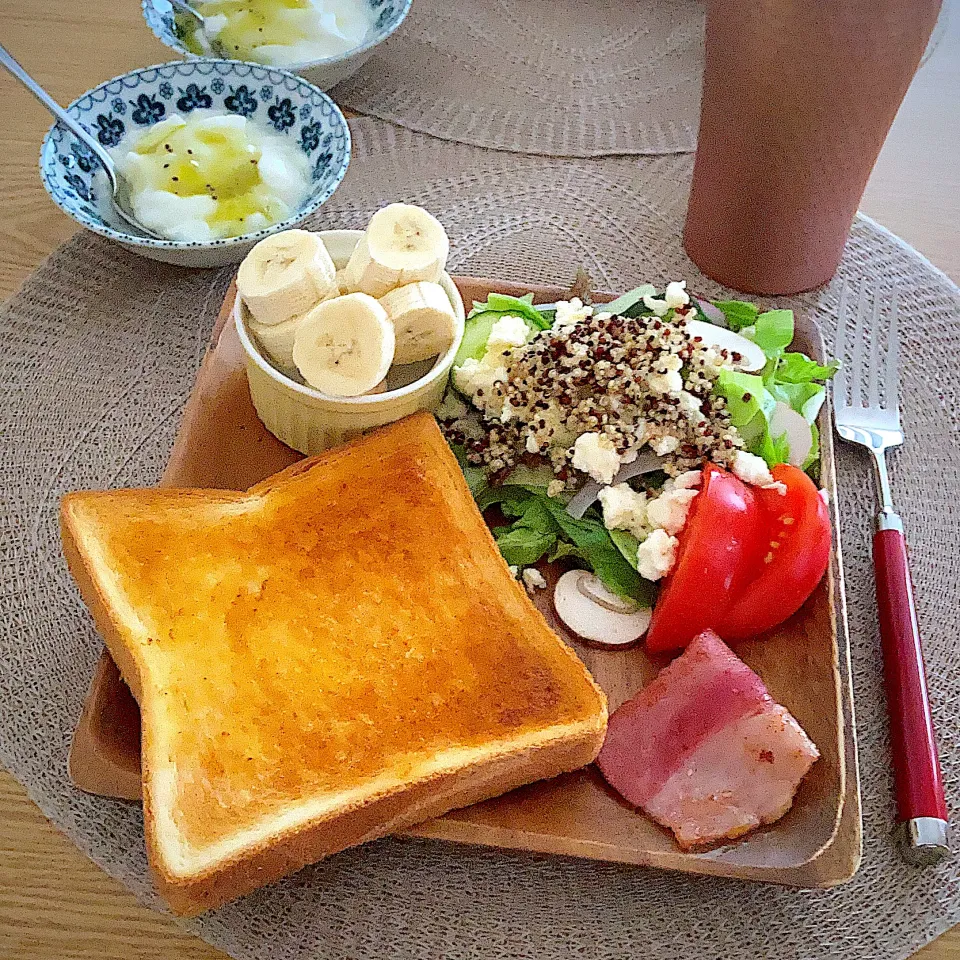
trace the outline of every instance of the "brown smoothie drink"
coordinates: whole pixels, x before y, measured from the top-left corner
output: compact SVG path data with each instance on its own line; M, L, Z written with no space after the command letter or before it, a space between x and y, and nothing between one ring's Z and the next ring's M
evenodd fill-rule
M709 0L704 87L698 145L684 237L686 251L705 274L740 291L763 294L791 294L825 283L834 274L865 185L896 113L922 57L939 12L940 0Z

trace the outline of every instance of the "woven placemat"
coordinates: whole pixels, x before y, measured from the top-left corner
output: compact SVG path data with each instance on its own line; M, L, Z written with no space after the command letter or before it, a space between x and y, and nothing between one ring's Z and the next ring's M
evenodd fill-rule
M864 797L865 853L862 871L848 885L829 891L802 892L763 885L662 874L643 869L406 840L386 840L347 852L188 925L211 943L244 960L327 958L529 958L777 960L901 960L960 918L960 875L956 862L923 871L903 865L888 838L893 811L869 548L872 502L866 460L842 447L839 470ZM160 473L229 274L180 271L149 263L91 235L78 235L50 258L0 313L0 430L5 452L0 469L0 760L25 785L44 812L86 852L144 901L157 906L146 872L140 812L135 806L80 794L67 783L66 751L101 644L61 560L56 500L69 489L152 484ZM454 241L450 264L457 272L522 280L566 283L582 264L600 287L617 291L645 279L684 277L709 296L723 292L695 271L678 244L691 157L562 161L477 150L363 119L352 122L356 158L342 187L314 220L314 227L360 227L383 202L402 198L424 203L445 222ZM960 808L960 584L960 510L955 487L960 459L960 290L919 255L869 220L856 221L840 274L853 283L901 284L904 414L909 440L892 461L894 486L907 523L950 805ZM837 285L781 303L816 313L829 340L833 336L838 292Z
M704 10L698 0L416 0L406 21L359 73L333 90L333 96L342 106L445 139L514 152L581 157L616 154L662 154L694 150L698 124L703 57Z

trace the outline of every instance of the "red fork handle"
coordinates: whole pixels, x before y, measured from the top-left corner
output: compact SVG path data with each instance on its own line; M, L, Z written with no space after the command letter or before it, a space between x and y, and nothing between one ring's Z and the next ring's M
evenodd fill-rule
M898 821L907 825L922 820L943 821L944 848L948 815L927 689L926 676L904 536L897 515L881 515L881 527L874 536L874 559L886 690L890 720L892 756L895 775Z

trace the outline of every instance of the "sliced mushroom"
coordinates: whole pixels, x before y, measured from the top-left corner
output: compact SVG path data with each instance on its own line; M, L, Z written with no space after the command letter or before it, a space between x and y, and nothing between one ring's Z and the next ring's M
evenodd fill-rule
M761 348L745 337L730 330L699 320L691 320L686 323L687 331L691 337L701 337L703 342L739 355L741 359L733 362L738 369L748 372L762 369L766 362L766 357Z
M596 576L584 570L571 570L561 576L557 582L554 593L554 605L557 615L572 632L590 642L607 647L622 648L635 642L647 631L651 618L651 610L625 600L608 590Z
M773 409L769 419L769 428L770 436L775 439L785 434L789 448L788 463L801 468L809 455L813 442L812 433L810 425L804 417L782 401L778 401Z

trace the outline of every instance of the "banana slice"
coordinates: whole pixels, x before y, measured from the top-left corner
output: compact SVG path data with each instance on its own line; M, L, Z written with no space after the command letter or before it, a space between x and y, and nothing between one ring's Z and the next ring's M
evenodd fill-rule
M307 384L329 395L346 397L359 396L375 389L386 376L393 362L395 347L394 330L383 307L373 298L363 293L355 293L328 300L315 307L296 328L293 352L294 362Z
M303 230L288 230L265 238L254 247L241 264L237 277L237 290L255 320L262 325L281 324L296 316L304 315L320 301L335 293L335 266L319 235Z
M351 290L346 279L346 268L335 271L335 284L339 292L339 295L345 295L352 292L356 292L358 291Z
M438 220L425 210L413 205L395 203L382 208L372 217L365 233L352 254L346 268L346 281L350 288L378 297L397 287L419 281L437 281L444 271L449 250L449 242L446 232Z
M259 323L255 320L248 320L247 325L263 355L285 375L298 378L299 374L293 358L293 352L296 330L304 318L303 316L295 316L278 324L268 325Z
M413 363L424 360L446 351L453 340L456 316L447 294L439 284L422 281L400 287L387 293L379 300L394 327L396 343L395 360L397 364Z

